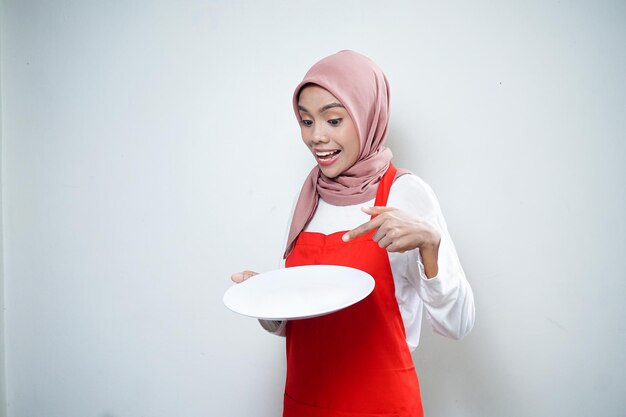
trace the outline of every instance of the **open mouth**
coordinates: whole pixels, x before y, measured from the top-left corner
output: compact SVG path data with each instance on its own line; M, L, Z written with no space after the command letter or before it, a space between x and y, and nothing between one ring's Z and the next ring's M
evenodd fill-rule
M315 154L318 159L322 161L329 161L335 158L342 151L340 150L335 150L331 151L326 151L320 152L322 151L316 151Z

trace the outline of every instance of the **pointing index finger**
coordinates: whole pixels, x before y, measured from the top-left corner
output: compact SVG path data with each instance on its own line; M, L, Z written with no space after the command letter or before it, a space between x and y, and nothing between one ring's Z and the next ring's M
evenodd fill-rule
M373 219L356 227L342 236L342 241L347 242L353 239L366 233L379 227L381 223L379 216Z

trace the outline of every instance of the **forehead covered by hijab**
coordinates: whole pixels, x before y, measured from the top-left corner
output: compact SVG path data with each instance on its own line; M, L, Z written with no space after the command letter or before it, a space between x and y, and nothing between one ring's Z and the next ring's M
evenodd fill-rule
M296 117L300 120L298 105L299 94L304 86L308 84L315 84L325 89L338 99L347 110L357 129L361 147L360 159L365 158L378 150L384 143L387 131L389 112L389 87L387 79L382 71L372 60L354 51L345 50L324 58L311 67L300 84L296 87L293 98L293 104Z

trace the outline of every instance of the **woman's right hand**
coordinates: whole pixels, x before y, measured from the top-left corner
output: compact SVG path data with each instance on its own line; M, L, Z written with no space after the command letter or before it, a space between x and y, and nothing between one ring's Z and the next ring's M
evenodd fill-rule
M235 273L231 275L231 280L236 283L240 283L248 279L253 276L258 274L259 273L252 271L246 270L244 271Z

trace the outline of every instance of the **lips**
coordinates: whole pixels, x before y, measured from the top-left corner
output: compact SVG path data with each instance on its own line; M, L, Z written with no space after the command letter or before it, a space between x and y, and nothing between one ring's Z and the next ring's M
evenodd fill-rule
M340 154L341 150L336 149L332 150L314 150L314 154L320 165L325 166L332 164Z

